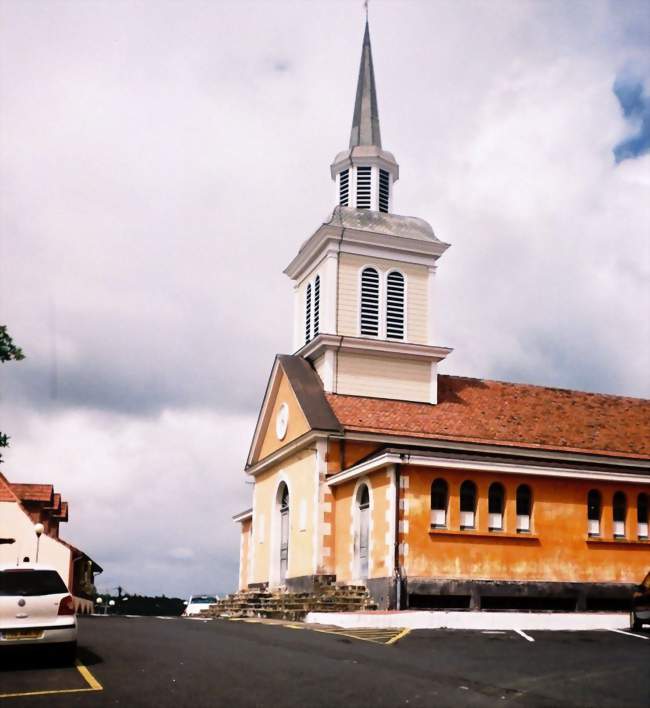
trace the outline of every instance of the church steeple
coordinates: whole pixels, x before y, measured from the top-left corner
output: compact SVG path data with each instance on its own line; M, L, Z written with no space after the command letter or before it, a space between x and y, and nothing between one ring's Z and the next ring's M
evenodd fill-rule
M381 139L374 72L368 22L366 21L355 103L349 147L353 148L361 145L372 145L381 148Z
M338 206L375 211L386 212L392 211L392 197L393 185L399 176L399 168L392 154L382 149L376 87L368 22L366 18L349 146L349 149L337 155L331 167L332 179L336 181Z

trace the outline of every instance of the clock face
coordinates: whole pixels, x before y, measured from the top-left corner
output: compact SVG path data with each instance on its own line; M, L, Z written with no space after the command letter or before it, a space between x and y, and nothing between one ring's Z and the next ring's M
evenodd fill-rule
M283 440L286 435L287 431L289 416L289 411L287 403L282 403L278 411L276 418L276 435L279 440Z

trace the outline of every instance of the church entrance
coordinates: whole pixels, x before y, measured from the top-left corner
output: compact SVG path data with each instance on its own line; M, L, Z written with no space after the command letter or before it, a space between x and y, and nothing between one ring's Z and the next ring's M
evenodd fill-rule
M289 537L289 491L287 485L283 483L279 491L280 499L280 555L279 559L280 565L279 579L280 585L284 585L286 580L288 565Z
M367 485L364 484L359 488L357 497L358 503L358 509L359 529L358 536L356 565L360 579L364 580L368 578L369 566L369 522L370 508L369 491Z

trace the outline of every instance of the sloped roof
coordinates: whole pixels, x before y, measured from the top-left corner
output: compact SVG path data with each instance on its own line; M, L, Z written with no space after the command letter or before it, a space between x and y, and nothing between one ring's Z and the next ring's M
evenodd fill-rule
M515 446L595 453L629 457L650 458L650 400L478 379L440 375L438 379L438 404L430 404L335 394L324 394L336 417L346 430Z
M14 502L19 501L12 489L12 486L0 471L0 502Z

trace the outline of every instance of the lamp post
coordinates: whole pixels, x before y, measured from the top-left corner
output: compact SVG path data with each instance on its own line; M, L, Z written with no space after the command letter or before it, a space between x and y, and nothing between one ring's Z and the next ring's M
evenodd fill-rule
M44 526L41 522L34 524L34 531L37 537L36 552L35 562L38 563L39 554L40 538L44 531Z

